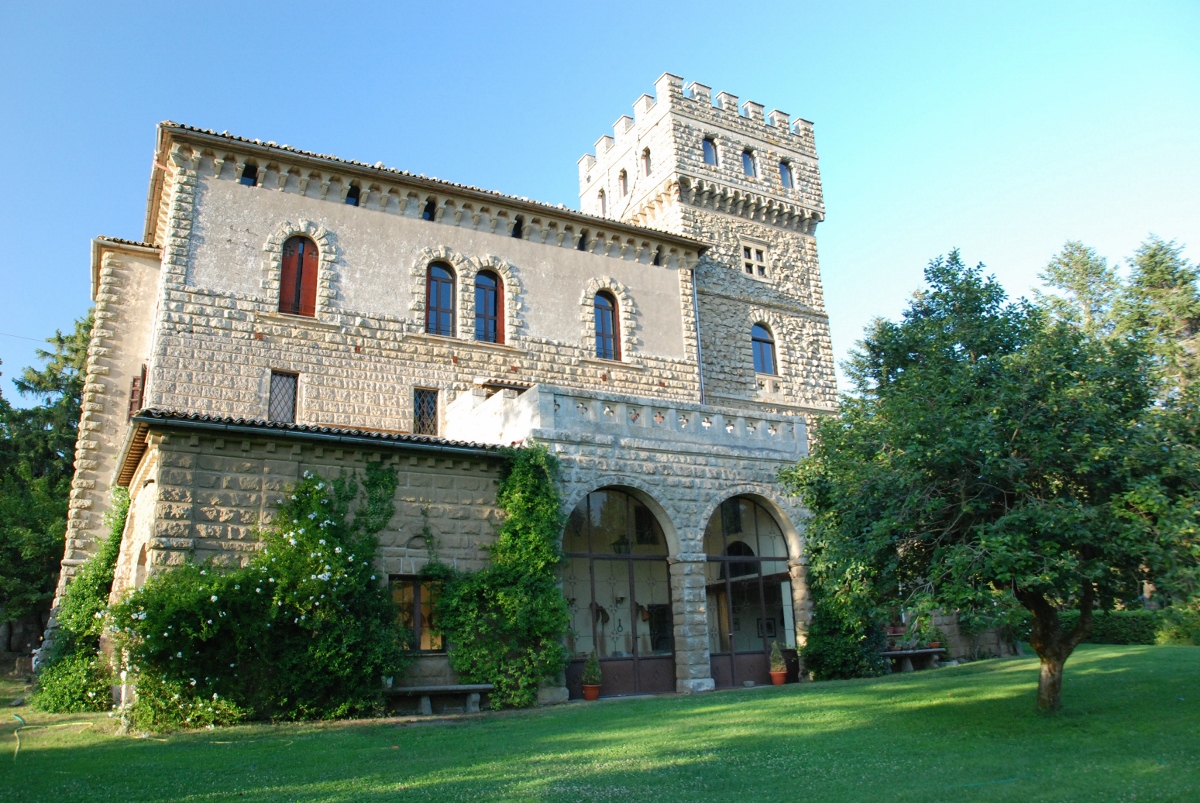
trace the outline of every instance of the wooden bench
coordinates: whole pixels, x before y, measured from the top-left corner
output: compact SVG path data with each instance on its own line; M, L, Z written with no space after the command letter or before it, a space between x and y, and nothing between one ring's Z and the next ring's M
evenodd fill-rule
M458 685L395 686L384 689L384 695L389 698L404 697L418 697L416 714L421 715L433 715L433 698L437 696L465 696L464 713L480 713L481 694L492 692L494 688L493 684L456 684Z
M880 651L880 655L890 659L889 667L892 672L911 672L916 671L918 667L914 667L914 658L918 664L923 664L918 668L923 669L932 668L937 656L946 652L945 648L927 648ZM895 668L899 661L899 669Z

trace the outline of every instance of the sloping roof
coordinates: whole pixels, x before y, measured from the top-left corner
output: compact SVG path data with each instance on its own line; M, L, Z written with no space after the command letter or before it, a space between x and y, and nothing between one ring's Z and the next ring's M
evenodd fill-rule
M150 249L161 249L161 246L149 243L102 235L98 235L95 239L105 242L112 243L116 245L123 245L132 246Z
M160 125L161 130L178 132L216 138L302 157L337 163L360 170L389 174L408 181L493 198L513 205L588 222L592 225L655 237L693 248L699 254L708 248L709 244L686 236L662 230L592 215L568 208L564 205L554 205L475 186L448 181L385 166L381 161L371 164L301 149L288 145L280 145L272 141L245 138L231 134L227 131L219 132L164 120Z
M146 436L151 429L164 428L221 431L240 436L278 436L317 441L332 441L355 447L393 447L472 457L495 456L502 447L495 444L455 441L443 438L378 430L276 422L258 419L213 415L154 408L138 411L132 418L133 425L119 460L117 485L128 485L146 449Z

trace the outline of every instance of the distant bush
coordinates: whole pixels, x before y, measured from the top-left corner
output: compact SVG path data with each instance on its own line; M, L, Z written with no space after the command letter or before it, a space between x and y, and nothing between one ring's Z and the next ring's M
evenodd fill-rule
M1156 634L1156 643L1168 645L1189 645L1200 646L1200 611L1193 608L1177 607L1168 607L1161 612L1158 630Z
M814 680L825 680L880 676L887 673L886 659L879 653L888 646L882 628L845 613L818 596L814 603L812 619L810 623L805 646L799 651L806 671L811 672Z

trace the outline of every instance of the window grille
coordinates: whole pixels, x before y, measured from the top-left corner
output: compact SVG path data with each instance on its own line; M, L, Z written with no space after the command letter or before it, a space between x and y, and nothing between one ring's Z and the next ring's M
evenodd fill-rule
M756 373L773 375L777 373L775 355L775 343L770 331L764 325L757 324L752 327L752 341L754 368Z
M413 433L419 435L434 436L438 435L438 417L437 402L438 394L437 390L421 389L414 389L414 418Z
M598 293L594 299L596 347L597 357L601 359L614 360L620 360L619 337L617 318L617 305L615 300L606 293Z
M268 420L273 422L288 423L294 423L296 419L296 406L298 382L298 375L272 371L271 376L268 410Z
M452 337L455 333L454 275L448 266L440 263L435 263L429 266L427 273L427 314L426 333Z

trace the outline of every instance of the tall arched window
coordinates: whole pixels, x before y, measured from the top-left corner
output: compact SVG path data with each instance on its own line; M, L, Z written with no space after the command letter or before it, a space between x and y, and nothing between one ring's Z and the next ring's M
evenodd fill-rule
M703 160L705 164L716 166L718 162L715 141L709 137L705 137L702 144L703 154Z
M770 330L762 324L755 324L752 328L752 341L754 368L756 373L773 375L777 373L775 354L775 344Z
M781 161L779 164L780 175L782 184L784 188L793 188L793 173L791 165L785 161Z
M755 160L753 154L748 150L744 150L742 156L742 162L744 173L747 177L756 177L757 174Z
M650 148L645 148L642 153L642 164L645 177L650 175L652 166Z
M618 323L617 313L618 309L616 300L612 295L606 292L599 292L594 299L596 350L597 358L611 360L620 360L620 353Z
M624 169L619 172L619 185L621 197L625 197L628 193L628 173Z
M307 237L298 235L290 238L283 244L280 285L279 312L310 317L315 316L315 302L318 266L318 251L314 242Z
M427 269L427 310L426 333L447 336L455 336L454 275L451 268L443 263L432 263Z
M599 212L600 216L606 216L607 211L606 202L606 195L603 189L598 192Z
M504 343L503 316L503 283L499 276L489 271L477 273L475 284L475 340L485 342Z

